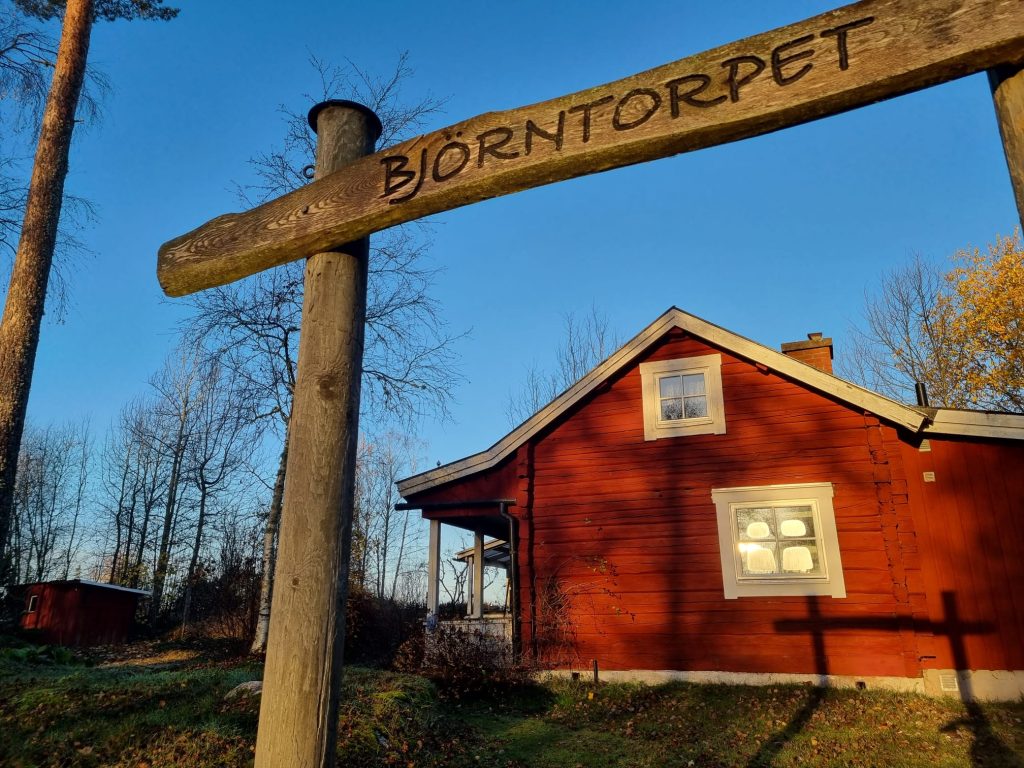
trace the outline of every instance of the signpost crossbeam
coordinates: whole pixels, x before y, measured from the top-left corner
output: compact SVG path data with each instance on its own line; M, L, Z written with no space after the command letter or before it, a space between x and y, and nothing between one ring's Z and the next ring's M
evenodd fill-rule
M1018 0L973 0L955 3L933 0L865 0L774 31L757 35L602 86L519 109L488 113L410 140L360 160L327 177L245 213L223 215L160 248L157 275L167 295L178 296L236 280L255 272L332 248L387 227L482 200L549 183L751 137L834 114L1001 65L1024 62L1024 4Z

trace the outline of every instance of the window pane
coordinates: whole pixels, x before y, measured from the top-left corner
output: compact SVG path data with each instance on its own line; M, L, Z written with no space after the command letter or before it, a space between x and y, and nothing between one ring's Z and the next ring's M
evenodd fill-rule
M796 507L782 507L776 508L778 527L780 538L816 538L816 533L812 509L809 505Z
M742 508L736 510L738 535L741 542L771 540L775 539L775 522L772 508Z
M776 555L777 545L773 542L765 543L740 543L739 548L741 559L742 574L749 576L760 576L778 573L778 560Z
M779 545L781 550L781 570L785 573L813 575L821 575L821 569L818 548L813 539L803 541L787 542Z
M661 400L661 421L677 420L682 418L682 398L676 398L674 399Z
M706 392L705 388L704 373L698 374L689 374L682 376L683 384L683 394L688 396L697 395L704 395Z
M683 395L681 376L667 376L659 379L660 395L663 398L676 398Z
M685 397L684 418L706 418L708 414L706 396L699 396L697 397Z

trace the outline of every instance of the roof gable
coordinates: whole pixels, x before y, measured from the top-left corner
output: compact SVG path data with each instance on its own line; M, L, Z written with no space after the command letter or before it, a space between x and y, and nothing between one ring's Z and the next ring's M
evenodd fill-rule
M933 433L1001 437L1024 437L1024 416L1001 416L998 433L991 432L992 415L969 411L957 412L958 418L932 421L928 410L908 406L863 388L676 308L672 307L572 386L488 449L456 461L399 481L398 490L405 497L493 467L510 456L524 443L559 420L571 409L607 380L629 365L673 329L681 329L691 335L814 390L871 413L895 425L916 433L926 429Z

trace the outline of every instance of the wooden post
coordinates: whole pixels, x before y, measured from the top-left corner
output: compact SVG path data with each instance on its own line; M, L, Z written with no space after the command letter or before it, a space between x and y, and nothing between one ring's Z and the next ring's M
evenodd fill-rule
M474 533L473 578L473 582L472 599L473 603L472 618L483 618L484 586L484 578L483 574L484 562L484 539L483 534Z
M428 573L427 606L428 613L432 613L436 616L439 605L440 551L440 531L441 521L431 519L429 529L428 558L427 569Z
M997 119L1003 143L1004 150L1018 209L1018 216L1024 223L1024 66L1016 65L1004 65L988 70L989 81L992 89Z
M338 696L343 652L366 295L368 240L362 239L336 251L313 255L307 262L299 360L292 413L283 510L255 760L256 768L324 768L335 765ZM380 122L370 109L352 102L330 101L314 106L309 119L318 133L316 176L320 178L371 152L380 133Z

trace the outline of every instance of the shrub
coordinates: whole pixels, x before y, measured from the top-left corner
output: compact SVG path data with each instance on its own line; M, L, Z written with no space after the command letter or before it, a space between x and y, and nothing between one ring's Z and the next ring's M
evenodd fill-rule
M353 585L348 595L346 619L345 662L374 666L387 667L392 665L397 651L408 639L422 634L422 617L423 607L375 597L357 585Z
M505 641L477 630L448 625L441 623L433 631L407 642L396 655L396 663L402 671L417 672L431 679L445 696L456 698L479 696L531 684L533 669L516 659Z
M67 648L60 646L42 645L44 646L29 646L14 648L0 648L0 660L5 660L36 665L52 665L67 666L85 664L83 660L76 656L74 652Z

